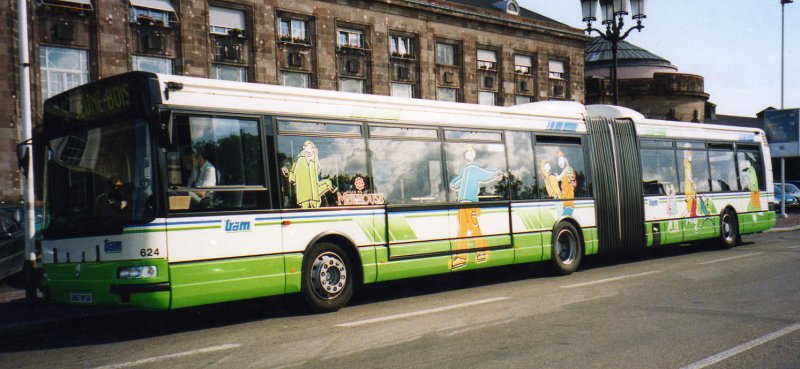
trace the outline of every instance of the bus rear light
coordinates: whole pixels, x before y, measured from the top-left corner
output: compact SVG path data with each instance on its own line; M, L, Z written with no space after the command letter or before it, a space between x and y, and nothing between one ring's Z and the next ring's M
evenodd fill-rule
M133 266L129 267L122 267L118 269L117 275L119 279L131 279L150 278L157 277L158 271L156 266Z

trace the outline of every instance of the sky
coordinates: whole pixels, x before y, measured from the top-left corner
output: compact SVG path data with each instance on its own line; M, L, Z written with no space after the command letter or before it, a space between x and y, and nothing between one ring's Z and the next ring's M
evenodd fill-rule
M670 61L682 72L704 76L706 92L710 94L710 102L717 104L717 114L755 117L757 113L768 107L781 108L781 0L649 0L647 4L647 17L643 22L645 28L640 32L633 31L626 41L643 48ZM800 0L785 5L785 109L800 108ZM521 6L576 28L583 28L580 0L518 0ZM634 23L626 16L628 26ZM600 23L592 23L596 28Z

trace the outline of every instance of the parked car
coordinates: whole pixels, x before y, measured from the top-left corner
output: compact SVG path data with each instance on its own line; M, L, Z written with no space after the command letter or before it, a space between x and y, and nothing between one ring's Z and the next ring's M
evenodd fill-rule
M24 264L25 245L24 236L24 230L16 220L5 212L0 212L0 280L4 279L21 271Z
M791 195L797 198L800 198L800 188L796 185L792 183L787 181L785 185L786 193ZM781 183L775 183L776 187L780 188L781 187Z
M22 207L18 207L0 207L0 213L4 213L10 216L16 220L24 230L24 225L26 220L25 213L25 209ZM43 215L42 209L35 209L35 227L36 237L38 240L42 228L44 216Z
M796 197L788 193L788 185L786 194L782 194L780 185L776 184L774 187L774 199L777 205L779 206L783 198L785 198L787 208L793 208L800 207L800 200Z

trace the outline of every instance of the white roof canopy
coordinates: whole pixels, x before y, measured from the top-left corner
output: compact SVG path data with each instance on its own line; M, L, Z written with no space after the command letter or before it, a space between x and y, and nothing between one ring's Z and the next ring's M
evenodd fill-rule
M532 67L532 58L531 56L521 55L515 55L515 65L517 66Z
M477 57L479 61L493 62L493 63L497 62L497 55L495 51L478 49L477 52Z
M231 9L212 6L209 6L209 17L210 25L220 27L231 29L245 29L245 15L244 11Z
M146 8L164 11L175 13L175 9L172 4L170 0L130 0L131 6Z
M558 73L565 73L564 65L563 61L550 60L549 63L549 72Z
M35 2L43 5L47 5L59 7L76 8L86 10L93 10L91 0L40 0Z

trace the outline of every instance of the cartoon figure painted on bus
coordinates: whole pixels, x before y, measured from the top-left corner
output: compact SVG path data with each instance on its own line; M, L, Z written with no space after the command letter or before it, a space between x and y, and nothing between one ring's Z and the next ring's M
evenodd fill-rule
M683 165L684 169L684 186L685 200L687 204L687 211L690 218L697 218L697 204L695 183L692 176L692 150L685 150L684 153Z
M545 190L548 196L554 199L568 200L556 204L556 213L559 216L571 216L574 210L575 204L573 199L577 185L577 178L574 170L569 164L568 160L562 151L558 150L556 154L558 166L561 171L558 175L552 173L552 166L548 161L542 160L540 164L541 172L545 186Z
M557 155L558 165L562 172L558 176L560 183L560 199L568 200L563 202L563 209L562 216L571 216L575 206L574 197L577 186L577 178L574 169L569 164L568 160L562 151L558 150Z
M749 212L761 211L760 197L760 192L758 178L757 173L755 169L749 162L745 161L743 171L745 174L743 182L746 182L742 185L750 192L750 201L747 208L748 213Z
M281 172L288 178L290 183L294 184L297 201L297 205L302 208L317 208L321 205L321 197L327 193L337 192L336 188L329 179L320 180L319 176L321 172L317 149L313 142L309 141L305 141L297 158L290 171L283 167Z
M459 170L459 175L452 179L449 185L451 189L457 192L457 199L459 203L477 203L479 200L478 196L481 186L502 178L502 172L498 170L481 168L474 163L477 153L470 144L464 152L465 165ZM485 239L481 238L482 234L479 222L480 208L474 207L463 207L458 210L458 240L456 244L456 250L466 250L468 242L465 238L470 236L474 238L474 248L479 249L487 247ZM455 254L451 261L451 270L466 266L468 261L468 254ZM479 251L476 256L477 263L482 263L489 260L489 251Z
M664 187L667 198L667 215L670 220L668 222L668 232L672 232L679 231L679 226L677 221L674 219L678 217L678 207L676 197L676 191L675 186L671 183L665 183Z

